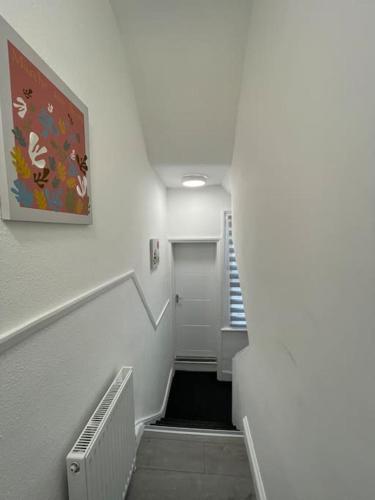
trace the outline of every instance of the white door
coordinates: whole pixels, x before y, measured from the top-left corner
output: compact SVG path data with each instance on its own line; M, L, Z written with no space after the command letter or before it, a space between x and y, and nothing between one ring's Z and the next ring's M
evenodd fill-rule
M220 310L219 305L219 293L216 267L217 253L216 243L175 243L173 247L175 288L176 297L175 310L175 320L177 339L177 356L188 357L217 357L217 342Z

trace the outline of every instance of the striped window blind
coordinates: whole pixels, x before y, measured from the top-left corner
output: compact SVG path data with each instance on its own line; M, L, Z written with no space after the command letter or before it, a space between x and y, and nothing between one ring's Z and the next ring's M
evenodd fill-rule
M232 232L232 216L231 212L225 212L225 251L227 278L227 282L229 289L229 298L228 302L229 310L229 326L236 328L246 328L246 320L243 301L242 291L241 291L239 275L237 264Z

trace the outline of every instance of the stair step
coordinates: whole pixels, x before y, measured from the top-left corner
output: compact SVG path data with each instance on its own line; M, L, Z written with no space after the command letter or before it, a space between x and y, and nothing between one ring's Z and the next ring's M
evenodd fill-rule
M164 426L160 426L152 424L146 424L144 430L145 435L152 436L160 438L166 438L178 435L182 439L189 439L193 436L217 438L222 438L243 439L243 432L236 430L224 430L201 428L172 427Z
M233 425L221 422L213 421L196 420L178 419L168 418L164 418L151 425L166 427L179 427L201 429L207 429L226 430L237 431L238 429Z
M188 356L176 356L175 359L176 362L200 363L205 363L216 364L217 362L217 358L215 357L208 357Z

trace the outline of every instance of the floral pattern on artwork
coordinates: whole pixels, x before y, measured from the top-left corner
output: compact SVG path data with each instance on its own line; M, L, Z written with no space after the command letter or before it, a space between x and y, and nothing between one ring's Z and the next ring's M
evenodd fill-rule
M20 206L34 209L85 215L90 214L90 204L87 179L89 168L85 140L84 116L82 112L40 71L13 45L8 40L9 65L11 85L14 146L9 152L16 176L11 191Z

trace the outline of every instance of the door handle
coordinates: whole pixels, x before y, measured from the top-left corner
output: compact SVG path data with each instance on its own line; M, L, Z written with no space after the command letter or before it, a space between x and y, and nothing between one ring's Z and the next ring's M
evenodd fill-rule
M178 294L176 294L175 297L175 303L178 304L180 303L181 299L180 295Z

